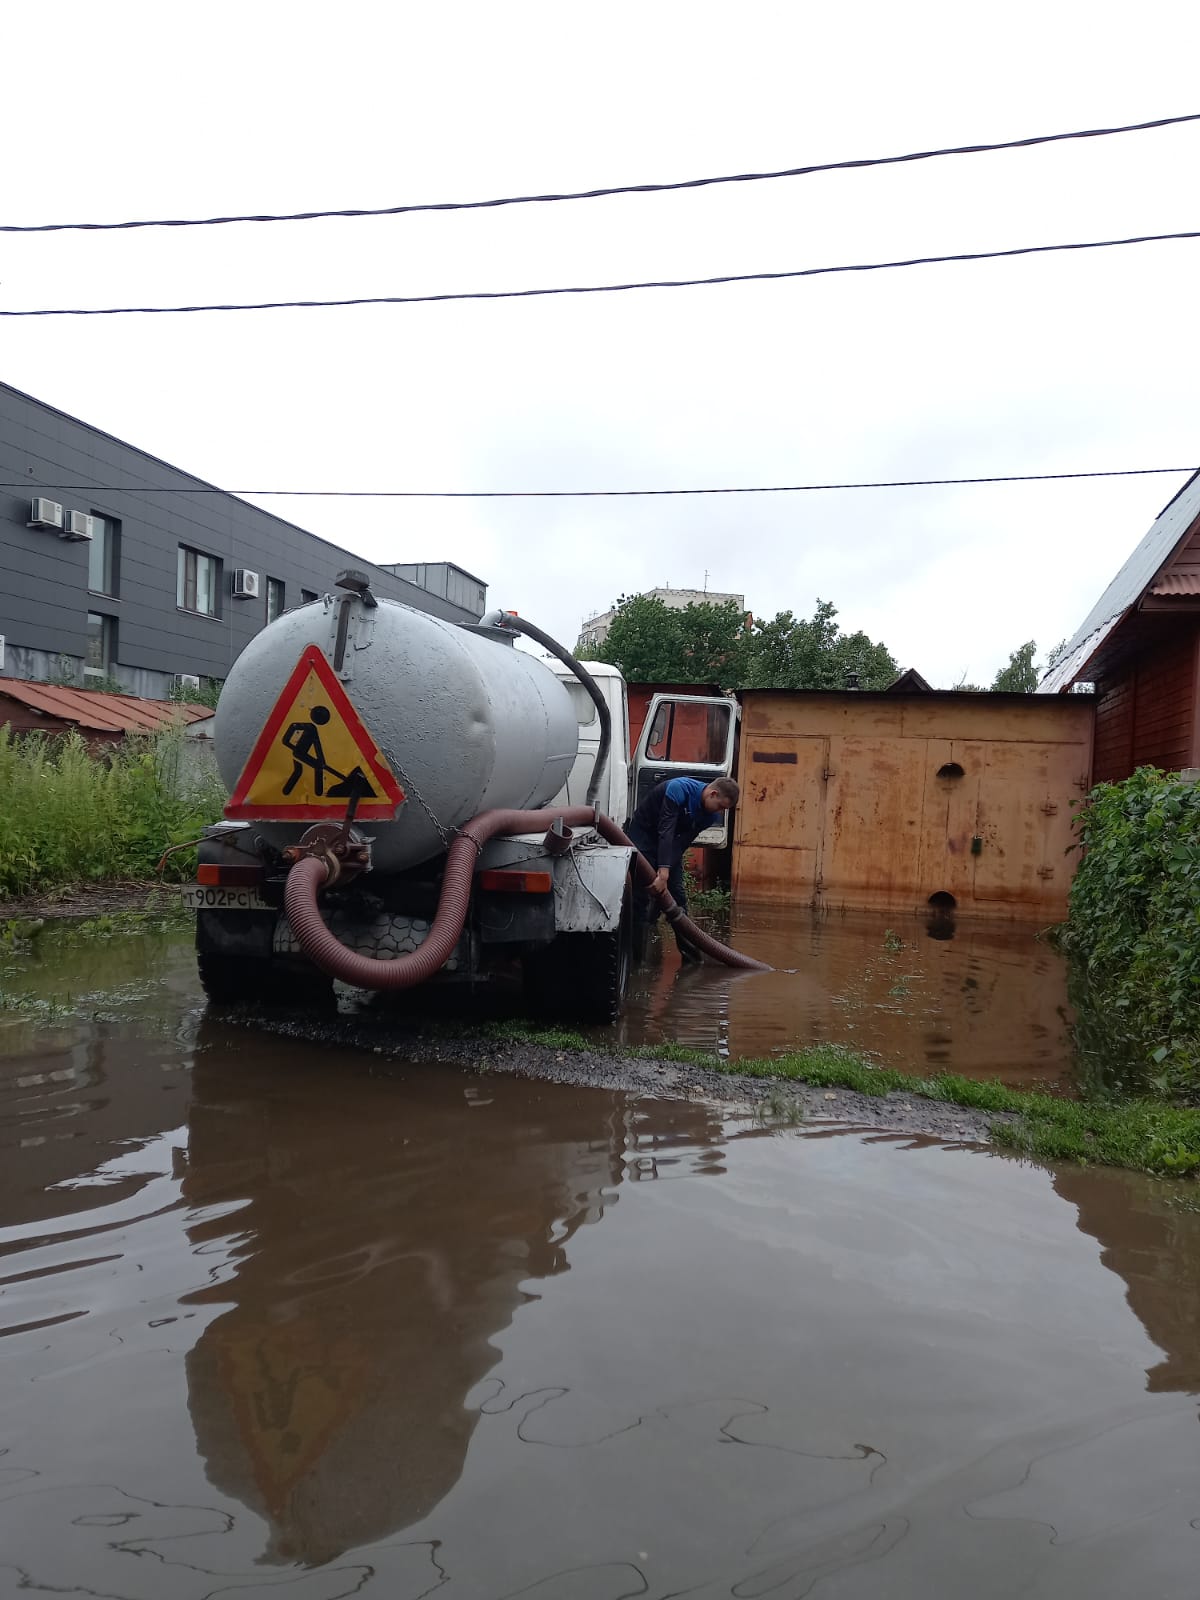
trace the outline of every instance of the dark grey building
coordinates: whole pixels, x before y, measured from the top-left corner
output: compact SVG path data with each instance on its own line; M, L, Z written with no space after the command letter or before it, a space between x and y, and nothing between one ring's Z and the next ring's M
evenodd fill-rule
M21 678L119 682L129 693L164 698L182 679L223 680L245 644L276 615L329 591L339 570L349 566L368 574L374 592L455 622L476 622L486 610L486 584L449 563L381 567L225 492L163 493L167 490L213 490L211 485L15 389L0 383L0 675Z

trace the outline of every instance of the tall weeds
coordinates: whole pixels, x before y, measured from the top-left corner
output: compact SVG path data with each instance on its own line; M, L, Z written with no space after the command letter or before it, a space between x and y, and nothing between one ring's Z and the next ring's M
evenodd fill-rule
M56 736L14 733L0 726L0 900L73 882L151 877L165 847L193 838L204 824L219 819L226 795L215 774L194 768L182 729L131 740L93 758L78 733ZM170 858L168 876L186 876L193 859L185 852Z

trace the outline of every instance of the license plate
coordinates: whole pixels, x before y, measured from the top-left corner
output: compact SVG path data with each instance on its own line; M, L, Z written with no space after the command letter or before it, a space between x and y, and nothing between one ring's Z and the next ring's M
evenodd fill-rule
M244 887L224 887L190 884L183 887L182 900L184 905L192 910L231 909L252 911L271 909L256 888Z

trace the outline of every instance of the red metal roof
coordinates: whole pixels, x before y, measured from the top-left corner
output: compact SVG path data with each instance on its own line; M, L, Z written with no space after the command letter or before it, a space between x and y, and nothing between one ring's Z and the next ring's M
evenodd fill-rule
M133 696L64 687L32 681L0 678L0 697L8 697L43 715L93 731L124 733L158 730L173 723L190 724L213 716L211 708L196 704L138 698Z
M1185 572L1167 572L1158 577L1152 585L1149 591L1152 595L1200 596L1200 573Z

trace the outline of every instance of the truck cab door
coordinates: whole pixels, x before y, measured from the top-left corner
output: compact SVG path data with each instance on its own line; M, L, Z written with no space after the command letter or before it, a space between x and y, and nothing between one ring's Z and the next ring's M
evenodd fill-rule
M676 777L694 777L706 783L732 774L740 707L733 698L720 697L655 695L651 701L633 761L630 815L657 785ZM723 813L714 825L704 830L694 842L697 847L727 848L730 842L730 813Z

